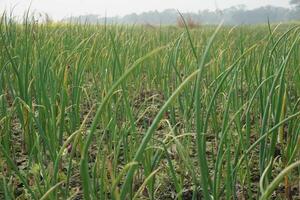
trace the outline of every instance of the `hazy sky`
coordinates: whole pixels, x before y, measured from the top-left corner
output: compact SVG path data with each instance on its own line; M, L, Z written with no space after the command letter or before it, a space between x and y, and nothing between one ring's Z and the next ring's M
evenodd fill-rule
M7 10L11 10L11 8L15 6L14 11L15 15L20 15L30 4L31 1L31 10L38 12L46 12L55 19L60 19L64 17L88 14L97 14L103 16L107 13L107 16L113 16L117 15L122 16L133 12L140 13L144 11L156 10L161 11L168 8L174 8L180 10L181 12L190 11L195 11L207 9L213 10L226 8L237 5L244 4L250 9L262 6L269 5L289 7L289 0L0 0L0 11Z

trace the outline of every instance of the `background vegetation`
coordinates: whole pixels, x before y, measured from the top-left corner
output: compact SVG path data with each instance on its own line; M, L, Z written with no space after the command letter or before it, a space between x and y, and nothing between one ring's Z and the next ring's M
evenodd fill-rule
M218 25L222 21L224 21L224 24L230 25L253 24L262 24L269 20L271 22L275 23L299 20L300 18L300 7L298 6L291 8L287 8L270 6L262 7L250 10L246 9L246 6L240 5L241 6L236 6L222 10L218 9L214 11L207 10L199 11L196 13L182 13L186 18L190 18L194 21L199 24L213 24ZM75 16L68 18L63 19L62 21L67 22L102 24L106 23L111 24L116 24L114 23L123 24L140 24L163 25L175 25L177 22L178 14L177 10L172 9L168 9L161 12L157 11L153 11L145 12L138 14L134 13L126 15L122 17L109 17L94 15ZM297 6L299 4L295 2Z

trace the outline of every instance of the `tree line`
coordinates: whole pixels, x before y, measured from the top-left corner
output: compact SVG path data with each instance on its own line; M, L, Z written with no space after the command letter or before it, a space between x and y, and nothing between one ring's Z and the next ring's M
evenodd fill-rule
M267 6L249 10L243 5L236 6L221 10L205 10L194 12L183 13L184 17L188 18L198 24L218 24L222 21L226 24L230 25L251 24L255 24L266 23L268 20L272 23L286 22L300 20L300 0L292 0L290 5L295 5L291 8L288 8L271 6ZM62 21L81 23L106 24L138 24L161 25L173 25L178 23L178 18L179 14L177 10L173 9L168 9L160 12L158 11L153 11L145 12L138 14L134 13L126 15L122 17L108 17L96 15L86 15L66 18Z

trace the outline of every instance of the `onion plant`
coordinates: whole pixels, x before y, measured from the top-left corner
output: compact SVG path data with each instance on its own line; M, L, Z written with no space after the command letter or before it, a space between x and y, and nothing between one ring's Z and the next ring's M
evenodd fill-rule
M39 22L27 12L22 21L4 13L0 19L0 199L209 199L268 199L272 197L290 199L299 197L300 117L299 107L300 103L300 27L296 24L272 24L230 27L225 25L189 27L181 15L184 27L136 25L101 25L49 22Z

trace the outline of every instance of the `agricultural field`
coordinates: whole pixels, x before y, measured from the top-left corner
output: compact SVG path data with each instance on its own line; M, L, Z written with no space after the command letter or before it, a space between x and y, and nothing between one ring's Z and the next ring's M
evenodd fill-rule
M0 25L0 199L194 199L235 199L239 200L254 199L300 199L300 26L296 24L270 24L247 26L199 26L195 27L157 26L67 24L49 23L39 24L27 18L21 24L3 16Z

